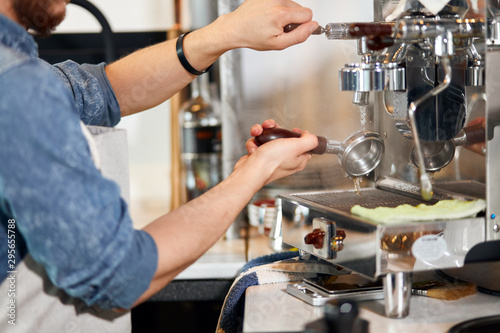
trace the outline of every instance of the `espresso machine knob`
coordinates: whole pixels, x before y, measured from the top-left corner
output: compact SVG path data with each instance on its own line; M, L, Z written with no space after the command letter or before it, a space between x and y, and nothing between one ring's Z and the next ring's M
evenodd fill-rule
M337 230L336 232L336 236L332 239L331 246L333 251L340 251L343 249L344 245L344 239L346 238L346 234L344 230Z
M326 236L326 232L318 228L312 231L312 232L307 234L304 238L304 242L309 245L313 245L314 248L319 249L323 248ZM335 236L331 238L330 244L333 251L341 251L344 246L344 241L346 234L344 230L337 230Z
M305 244L312 245L315 247L313 248L319 249L323 248L325 236L326 233L320 229L314 229L313 231L305 236L304 239Z

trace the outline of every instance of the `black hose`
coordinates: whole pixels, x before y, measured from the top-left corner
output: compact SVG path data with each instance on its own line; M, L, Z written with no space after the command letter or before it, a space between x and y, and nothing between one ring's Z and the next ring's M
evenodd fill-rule
M109 24L107 20L100 10L94 5L90 2L86 0L71 0L71 4L77 5L82 7L91 13L97 20L100 24L102 28L102 32L104 44L105 56L105 60L108 64L112 62L117 59L114 37L113 33Z

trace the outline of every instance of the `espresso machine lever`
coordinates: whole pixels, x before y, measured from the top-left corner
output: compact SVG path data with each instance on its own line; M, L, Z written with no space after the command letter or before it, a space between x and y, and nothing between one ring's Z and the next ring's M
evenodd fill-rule
M420 173L421 195L424 200L431 200L433 193L431 181L427 173L422 148L420 142L416 119L415 114L419 106L428 99L437 95L449 87L452 77L452 72L449 59L453 54L453 35L449 30L445 30L442 35L441 35L436 38L434 47L436 56L440 58L444 71L444 80L437 86L416 100L411 103L408 112L413 139L417 156L418 165Z

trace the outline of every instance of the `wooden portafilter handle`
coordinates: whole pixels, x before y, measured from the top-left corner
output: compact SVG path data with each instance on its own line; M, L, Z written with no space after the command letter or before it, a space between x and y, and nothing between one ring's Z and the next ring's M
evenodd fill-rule
M284 32L287 33L291 32L292 31L297 28L300 24L292 23L290 24L289 24L284 27ZM324 33L325 31L326 30L322 27L320 25L317 29L312 32L313 35L320 35Z
M479 123L474 125L463 128L457 136L453 139L453 143L457 146L466 146L474 144L481 143L485 142L485 130L482 125L483 124Z
M268 128L263 130L262 134L256 137L255 138L255 143L259 146L263 144L276 139L287 138L297 138L301 136L301 134L296 132L281 128ZM328 139L325 137L317 136L318 140L318 146L310 151L308 153L321 155L325 153L327 146Z
M481 123L467 127L463 129L465 133L466 139L466 145L474 144L479 143L485 142L485 129L484 129L482 124Z

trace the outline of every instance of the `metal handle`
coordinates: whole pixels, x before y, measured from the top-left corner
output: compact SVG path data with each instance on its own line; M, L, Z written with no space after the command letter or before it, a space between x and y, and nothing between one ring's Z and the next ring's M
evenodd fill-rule
M255 143L259 146L263 144L276 139L285 138L299 138L302 134L281 128L268 128L263 130L262 134L256 137L255 138ZM328 141L325 137L317 136L318 140L318 146L308 153L314 154L318 154L320 155L325 153L327 148Z
M459 138L454 139L456 145L468 145L485 142L486 136L485 130L482 123L481 123L466 127L463 130L463 136L464 140L463 141L458 139Z
M284 28L284 32L287 33L292 31L297 28L300 24L292 23L287 25ZM325 29L323 27L319 26L316 30L311 33L314 35L319 35L324 33L325 31Z
M440 57L443 66L445 78L440 84L410 104L408 112L415 149L417 156L417 160L420 173L421 195L424 200L431 200L433 193L432 184L426 171L424 159L418 132L415 114L419 105L428 99L437 95L446 89L450 85L452 73L449 56L453 53L453 37L450 31L445 31L441 37L442 38L436 38L435 49L436 55Z
M368 23L360 22L342 22L338 23L328 23L325 27L324 32L327 39L340 40L349 40L356 39L361 37L368 36L371 38L377 36L382 37L391 37L394 33L395 23L389 22L372 22Z

